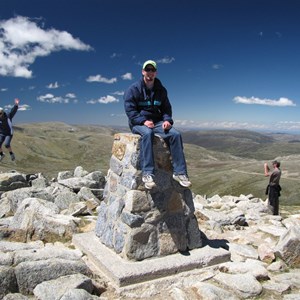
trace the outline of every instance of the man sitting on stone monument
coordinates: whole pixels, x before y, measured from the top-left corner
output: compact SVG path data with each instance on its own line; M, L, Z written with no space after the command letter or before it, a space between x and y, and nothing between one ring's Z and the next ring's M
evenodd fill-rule
M186 187L192 186L187 174L186 160L184 154L181 134L177 130L173 128L172 108L168 98L167 91L158 78L156 78L157 72L157 65L155 61L151 60L147 60L143 65L142 72L142 78L138 81L130 86L124 95L124 102L125 110L129 120L129 124L130 128L133 133L141 135L140 147L141 153L141 167L143 176L142 179L147 189L151 189L156 186L154 179L154 168L153 143L154 135L157 134L164 139L169 146L172 158L173 174L173 179L180 183L181 186Z

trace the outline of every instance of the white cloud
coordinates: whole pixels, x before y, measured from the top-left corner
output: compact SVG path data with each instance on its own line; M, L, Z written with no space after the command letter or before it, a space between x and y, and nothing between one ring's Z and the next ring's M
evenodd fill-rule
M266 124L262 123L250 123L246 122L224 121L204 121L182 120L176 120L176 126L180 126L190 128L212 129L244 129L261 130L266 129L268 128Z
M125 113L119 114L112 113L110 116L113 117L127 117Z
M68 95L67 93L65 97L72 99L75 99L76 97L77 96L73 93L68 93Z
M124 91L117 91L113 93L114 95L123 96L124 95Z
M78 103L78 101L77 96L73 93L69 93L65 95L66 98L71 99L73 103Z
M17 17L2 21L0 21L0 75L7 76L30 78L32 77L32 71L28 69L35 61L37 57L41 57L50 55L53 52L64 50L71 50L88 51L92 49L89 45L85 44L78 39L73 37L69 32L52 29L44 30L35 22L26 17L18 16Z
M110 84L117 82L117 78L114 77L110 79L108 79L99 74L100 75L90 76L85 80L88 82L98 82Z
M173 62L174 60L175 62L175 58L173 57L164 57L166 58L159 59L155 62L163 64L169 64Z
M54 82L56 83L51 83L45 87L49 88L47 89L55 89L59 88L59 86L58 82Z
M0 92L1 91L2 92L8 91L8 88L1 88Z
M278 100L266 99L262 99L254 97L249 98L245 97L236 96L233 100L234 102L244 104L255 104L259 105L276 106L284 107L285 106L296 106L296 104L291 100L287 98L282 97Z
M54 104L55 103L61 103L66 104L70 103L70 99L72 99L72 103L76 103L78 102L76 98L75 94L70 93L65 96L66 97L58 96L54 96L53 94L49 93L48 94L42 95L38 97L37 96L37 100L41 102Z
M284 129L293 131L294 130L300 131L300 122L298 121L281 121L276 124L276 128L280 129L284 128Z
M122 56L122 54L118 53L114 53L110 55L110 58L118 58Z
M26 111L31 110L31 107L30 106L26 104L23 104L18 106L18 111ZM3 108L6 110L10 111L13 106L14 105L7 105Z
M216 129L233 130L240 129L258 131L270 131L274 132L279 131L289 131L300 132L300 121L282 121L266 123L267 122L257 122L259 123L251 122L247 122L225 121L204 121L182 120L174 120L177 127L191 128L196 129Z
M126 73L120 77L124 80L132 80L133 78L132 73Z
M212 68L216 70L223 68L223 65L219 64L214 64L213 63Z
M119 99L115 98L114 96L108 95L107 96L99 98L100 99L94 100L90 100L86 102L89 104L98 104L96 103L105 104L119 102Z
M173 62L174 60L175 62L175 58L173 57L167 57L169 56L159 59L153 59L157 64L169 64ZM140 63L142 62L138 62L139 66L140 64L142 67L144 62ZM152 61L152 58L150 58L151 59Z
M18 110L21 111L26 111L31 110L31 107L29 105L25 104L21 105L20 104Z

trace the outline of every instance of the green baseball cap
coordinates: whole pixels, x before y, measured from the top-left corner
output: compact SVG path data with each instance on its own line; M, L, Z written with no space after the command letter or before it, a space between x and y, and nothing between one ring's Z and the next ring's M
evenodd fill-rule
M143 69L145 69L147 65L151 65L156 69L157 69L157 65L155 61L151 60L146 60L148 61L145 61L143 65Z

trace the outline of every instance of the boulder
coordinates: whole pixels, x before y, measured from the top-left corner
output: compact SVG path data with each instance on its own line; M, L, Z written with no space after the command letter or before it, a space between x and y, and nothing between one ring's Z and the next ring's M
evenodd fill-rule
M290 266L290 267L299 268L300 266L300 226L294 226L289 228L287 232L286 232L281 236L275 249L275 255L279 257L286 262L286 264Z
M13 293L18 291L18 288L16 279L15 275L14 270L12 267L4 266L0 266L0 283L1 281L0 288L0 298L1 300L4 296L5 295L9 293Z
M232 274L218 273L214 278L215 280L224 286L225 286L231 290L236 292L240 297L245 298L255 297L260 295L263 289L262 290L262 285L256 280L254 276L248 273L242 274Z
M26 180L26 176L17 172L9 172L5 173L0 173L0 192L3 191L8 191L18 189L24 187L29 186L29 182Z
M33 293L34 288L39 284L43 282L59 278L59 277L79 273L89 276L92 274L84 262L80 260L73 260L50 258L52 259L33 261L26 261L22 262L15 267L15 273L19 290L23 294L28 294Z
M75 298L67 298L68 295L73 295L74 292L73 289L81 289L87 292L87 296L91 298L91 294L94 290L94 286L90 278L82 274L74 274L72 275L62 276L56 279L51 280L43 282L39 284L34 288L33 292L36 297L41 300L61 300L62 298L75 300Z
M80 221L80 220L73 217L59 214L59 209L55 204L38 198L27 198L22 203L17 210L9 227L25 238L24 241L33 240L52 241L52 239L71 238L73 233L77 232L77 227Z

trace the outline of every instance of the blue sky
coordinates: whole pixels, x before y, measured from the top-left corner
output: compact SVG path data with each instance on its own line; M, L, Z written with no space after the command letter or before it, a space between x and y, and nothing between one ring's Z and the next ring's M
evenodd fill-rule
M14 119L14 123L61 121L71 124L127 125L123 107L123 94L126 88L141 77L141 64L149 58L158 62L158 76L168 90L176 126L203 128L213 128L265 130L281 131L286 130L300 131L300 91L299 87L300 71L299 49L300 45L300 2L296 0L156 0L149 1L138 0L51 0L0 0L0 106L9 110L17 96L20 100L20 109Z

